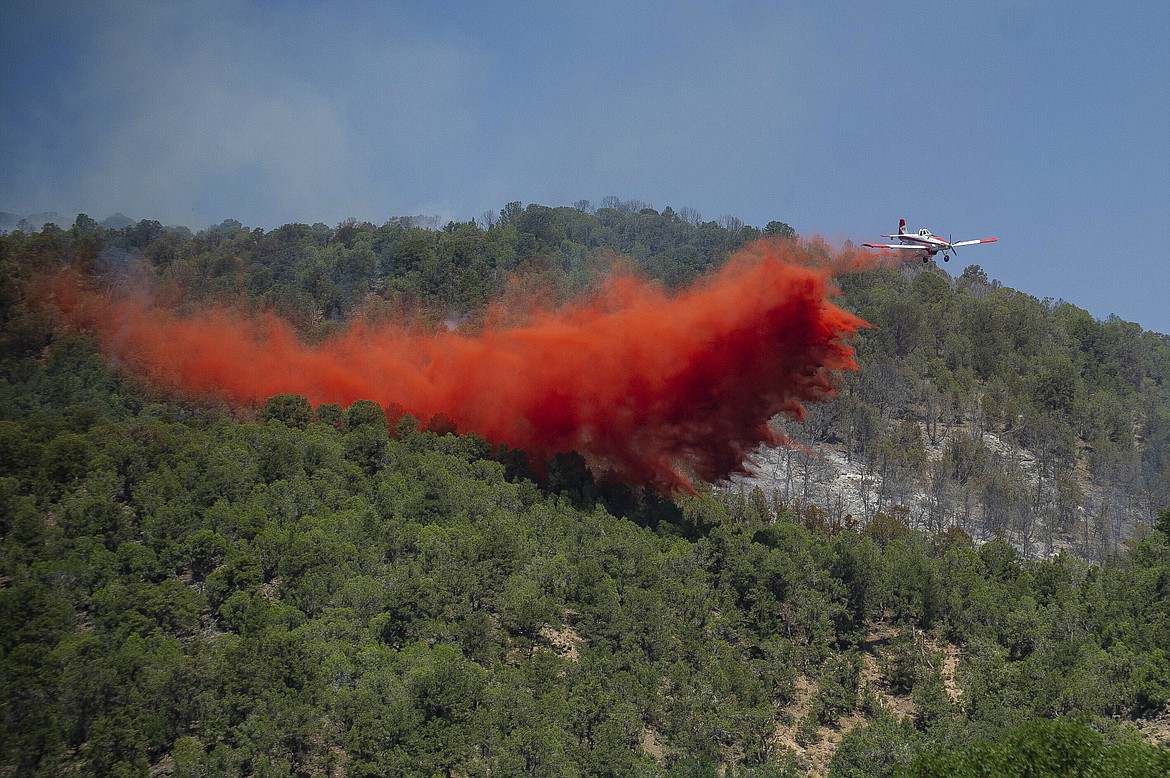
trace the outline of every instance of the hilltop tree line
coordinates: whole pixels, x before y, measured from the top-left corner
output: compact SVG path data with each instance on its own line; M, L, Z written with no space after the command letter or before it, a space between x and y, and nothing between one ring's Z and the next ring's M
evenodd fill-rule
M26 295L30 273L70 264L103 274L138 274L185 289L188 305L211 293L295 314L306 337L318 336L355 311L379 305L473 309L503 289L508 274L536 276L571 295L604 273L611 245L584 243L587 235L615 235L643 271L677 284L718 263L758 230L637 208L515 206L489 225L293 225L265 233L230 223L192 235L145 222L115 231L87 224L0 236L0 767L13 774L212 775L799 775L815 765L818 741L834 742L831 775L1001 774L1028 764L1039 774L1164 775L1170 754L1140 736L1170 701L1170 512L1158 507L1128 543L1034 562L1003 538L979 544L954 523L933 524L895 490L849 521L802 493L709 487L673 500L595 482L578 455L560 454L537 481L521 454L405 417L391 423L376 403L315 407L296 395L274 397L248 417L160 398L118 374L83 334L61 335ZM1005 473L1002 461L981 462L978 445L1035 432L1038 423L1073 427L1076 442L1065 474L1093 494L1093 457L1107 445L1140 474L1165 472L1151 455L1167 348L1163 337L998 288L974 271L954 283L937 273L887 271L841 279L846 303L878 325L858 341L862 370L845 380L838 402L864 423L840 425L828 406L810 421L808 435L873 463L896 489L890 454L951 445L947 476L967 485ZM660 273L655 258L692 247L702 234L719 237L696 262ZM1116 397L1128 415L1112 426L1090 410ZM1048 381L1038 364L1066 356L1075 368ZM435 282L440 266L474 279L466 289ZM898 336L896 309L908 299L917 324ZM427 241L420 266L403 259L410 236ZM1070 320L1084 328L1078 345L1060 340ZM1013 317L1033 317L1034 334L1015 333ZM983 359L984 337L1006 350ZM944 412L929 413L928 385Z
M116 271L133 265L157 281L178 288L194 300L209 295L241 299L248 304L274 310L305 331L346 318L378 301L388 306L419 306L439 317L474 312L502 291L510 274L538 276L565 296L585 288L610 267L609 256L630 257L641 272L676 286L690 282L748 240L767 234L794 235L791 226L773 221L762 231L731 217L704 223L693 209L657 211L645 204L607 198L605 207L594 209L584 200L574 208L508 203L496 217L451 223L438 230L426 225L433 220L423 217L396 217L379 226L349 218L333 228L320 224L288 224L273 230L248 229L232 218L196 234L147 219L118 230L105 228L83 213L68 230L49 223L38 233L9 233L6 245L35 263L69 262L101 272Z

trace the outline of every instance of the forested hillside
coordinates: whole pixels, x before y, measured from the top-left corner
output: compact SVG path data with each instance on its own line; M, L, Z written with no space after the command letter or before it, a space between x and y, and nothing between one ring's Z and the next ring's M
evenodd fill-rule
M792 435L822 456L807 456L796 450L765 454L759 482L780 489L787 497L823 506L831 522L865 521L876 511L903 510L911 524L938 531L955 524L981 541L1002 536L1029 556L1048 555L1062 548L1098 562L1126 540L1147 530L1160 508L1170 505L1170 338L1114 318L1100 322L1070 303L1043 301L992 282L978 266L968 266L957 279L913 262L900 271L884 270L841 278L846 304L875 326L858 341L860 371L844 375L838 401L813 408L807 424L789 427Z
M763 453L756 481L670 496L598 481L572 451L541 464L470 434L452 434L442 418L417 420L364 400L345 408L285 394L243 410L161 394L120 371L84 332L61 329L35 280L68 265L101 284L152 284L184 311L214 300L292 320L305 339L321 339L358 314L474 328L496 296L525 289L560 302L592 288L619 262L677 289L719 266L745 242L765 235L797 239L780 220L761 229L611 198L600 208L510 204L493 218L438 228L418 218L249 230L233 220L196 234L147 221L112 230L81 214L72 227L0 235L0 770L12 775L784 775L1001 774L1027 763L1041 775L1167 775L1170 766L1170 590L1170 340L1142 328L1001 287L974 266L957 278L921 265L841 276L842 304L875 326L857 337L859 371L841 376L838 397L785 428L807 451Z

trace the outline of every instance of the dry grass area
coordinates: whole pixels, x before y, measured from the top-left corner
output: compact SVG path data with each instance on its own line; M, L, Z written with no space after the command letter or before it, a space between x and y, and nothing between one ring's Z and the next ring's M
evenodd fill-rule
M792 718L791 723L779 726L776 733L776 740L779 746L793 752L808 776L826 776L833 757L843 737L855 727L864 723L866 719L861 713L855 712L839 719L831 725L818 727L814 736L802 744L797 735L800 722L808 716L817 690L815 684L805 676L798 678L796 700L788 710Z
M945 690L953 702L959 703L963 692L958 686L956 678L958 665L961 658L959 648L949 643L941 646L927 642L930 647L943 655L941 673Z
M816 683L806 675L796 678L795 702L787 709L792 721L778 727L775 736L778 746L793 751L809 776L826 776L834 754L845 735L855 727L867 723L867 718L863 712L857 711L840 718L832 724L819 727L803 744L798 736L799 723L805 719L813 708L817 691ZM888 644L898 633L898 628L888 623L870 624L861 649L862 666L859 679L859 694L863 695L868 691L876 700L877 704L899 718L912 717L917 711L910 697L893 693L882 672L883 663L888 659ZM959 656L954 652L953 663L944 665L944 677L949 691L956 695L960 692L954 682L954 670Z

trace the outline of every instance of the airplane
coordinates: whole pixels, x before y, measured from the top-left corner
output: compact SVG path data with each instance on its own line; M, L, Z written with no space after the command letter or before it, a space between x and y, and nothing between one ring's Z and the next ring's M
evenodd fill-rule
M863 243L864 247L879 249L915 251L923 253L923 262L929 262L938 252L942 251L944 261L949 261L949 254L955 252L956 247L996 242L995 237L953 242L934 235L927 229L923 228L915 232L907 232L905 227L906 223L904 219L900 219L897 234L880 236L888 238L896 238L900 240L900 244L879 244Z

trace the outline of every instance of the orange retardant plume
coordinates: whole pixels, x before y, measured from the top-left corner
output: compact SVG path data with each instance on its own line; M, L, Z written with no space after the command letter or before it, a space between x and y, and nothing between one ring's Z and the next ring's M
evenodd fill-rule
M760 444L785 442L768 424L776 413L800 419L806 403L824 401L833 394L833 372L856 368L849 338L866 323L832 303L834 275L866 269L883 261L855 252L810 251L796 243L759 241L739 252L720 272L674 295L647 281L621 275L611 278L597 295L555 310L514 312L499 307L475 335L356 320L324 342L306 345L286 322L272 315L243 316L215 306L198 316L179 317L148 295L100 295L58 283L57 302L68 322L92 331L105 354L158 389L192 398L214 398L251 407L278 393L302 394L314 405L371 399L386 407L395 404L424 422L441 411L462 431L527 451L533 463L543 463L559 452L580 451L595 473L632 485L647 485L664 492L691 486L693 477L715 482L744 469L750 452Z

